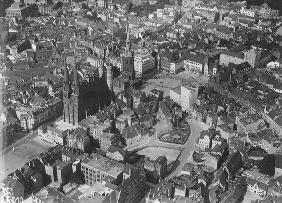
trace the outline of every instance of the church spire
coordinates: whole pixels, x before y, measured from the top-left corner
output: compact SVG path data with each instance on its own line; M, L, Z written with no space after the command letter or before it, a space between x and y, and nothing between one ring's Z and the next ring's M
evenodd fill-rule
M130 55L131 44L130 43L129 26L130 25L127 25L126 30L127 37L126 40L125 54L128 55Z
M74 76L74 90L73 90L75 94L77 94L78 96L79 92L79 84L78 73L76 64L75 63L73 68Z

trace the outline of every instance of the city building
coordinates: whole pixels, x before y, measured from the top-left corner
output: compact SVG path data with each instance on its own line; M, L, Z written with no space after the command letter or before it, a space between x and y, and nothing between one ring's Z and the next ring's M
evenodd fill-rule
M186 59L184 61L184 67L186 71L196 72L203 73L204 73L204 67L206 63L206 56L204 54L194 53L189 53L186 55Z
M112 192L105 200L105 202L111 202L114 198L116 201L114 202L140 202L144 197L146 193L146 181L145 176L140 169L136 169L138 170L134 170L130 176L130 177L123 181L123 183Z
M38 8L40 13L43 15L51 15L52 11L53 13L52 7L53 9L53 5L40 5Z
M271 19L279 16L279 10L272 9L267 5L269 4L265 3L264 4L260 6L260 9L258 13L260 17L268 19Z
M198 87L189 85L182 85L181 87L181 91L180 104L183 111L187 111L187 112L192 110L192 106L195 102L196 104L198 93Z
M248 9L244 7L243 6L240 10L240 14L245 15L250 17L254 17L252 18L256 17L257 13L258 13L256 9Z
M75 203L75 201L71 198L64 194L53 188L52 187L46 186L46 187L42 189L37 193L32 195L31 200L32 198L32 203L40 203L53 202L58 201L59 198L61 200L59 201L71 203Z
M139 49L134 55L134 70L137 78L138 77L143 77L141 76L148 72L149 72L155 68L155 60L151 54L148 49Z
M86 130L82 128L78 128L68 131L68 134L66 138L67 140L67 146L71 148L75 148L81 150L83 152L88 151L90 148L90 139L87 134L87 130Z
M22 5L17 1L13 3L10 7L6 9L6 17L9 18L21 18L26 15L27 15L28 7L30 6L26 5Z
M102 156L97 154L91 154L92 158L87 160L84 160L81 164L81 170L85 177L86 184L91 186L95 184L97 182L103 183L104 182L108 182L113 184L118 185L122 182L123 176L124 164L118 162Z
M166 72L168 73L175 74L179 73L183 68L184 66L184 58L180 55L177 53L173 53L169 51L160 54L160 68Z
M58 117L62 115L62 102L61 100L56 98L49 101L48 101L46 105L40 106L22 106L16 107L16 112L18 119L19 117L21 127L25 130L32 130L38 127L45 122Z
M208 33L212 33L213 34L219 38L228 40L233 38L233 30L228 27L228 26L216 24L212 23L214 24L209 24L206 29L206 30Z

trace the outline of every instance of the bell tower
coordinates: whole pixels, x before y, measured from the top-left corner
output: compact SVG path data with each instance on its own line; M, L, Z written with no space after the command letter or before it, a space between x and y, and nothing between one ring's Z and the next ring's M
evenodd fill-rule
M107 74L106 78L108 87L111 92L113 92L113 75L112 66L108 64L106 64L106 72L107 70L106 76Z
M126 45L124 53L122 57L123 67L123 72L128 75L130 79L134 79L134 56L132 52L131 51L131 45L129 33L129 28L128 25L126 30L127 34Z
M73 56L65 56L63 60L64 62L64 75L63 96L63 101L64 107L63 118L64 122L74 125L77 125L79 121L79 89L80 91L79 82L77 68L75 62L75 57ZM73 80L71 81L69 75L70 77L69 71L71 70L73 74Z

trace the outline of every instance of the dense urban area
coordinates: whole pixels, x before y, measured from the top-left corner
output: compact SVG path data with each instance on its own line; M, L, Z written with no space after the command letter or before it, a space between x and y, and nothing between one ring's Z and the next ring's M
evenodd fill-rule
M1 37L0 68L0 129L0 202L9 203L202 203L282 203L282 16L282 4L277 0L121 0L16 0L12 1L2 0L0 4L0 30Z

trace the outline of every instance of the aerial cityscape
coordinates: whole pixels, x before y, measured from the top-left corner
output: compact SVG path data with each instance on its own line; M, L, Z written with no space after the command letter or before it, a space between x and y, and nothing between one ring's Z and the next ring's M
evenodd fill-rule
M0 203L282 203L282 0L276 0L45 0L0 0L0 120Z

